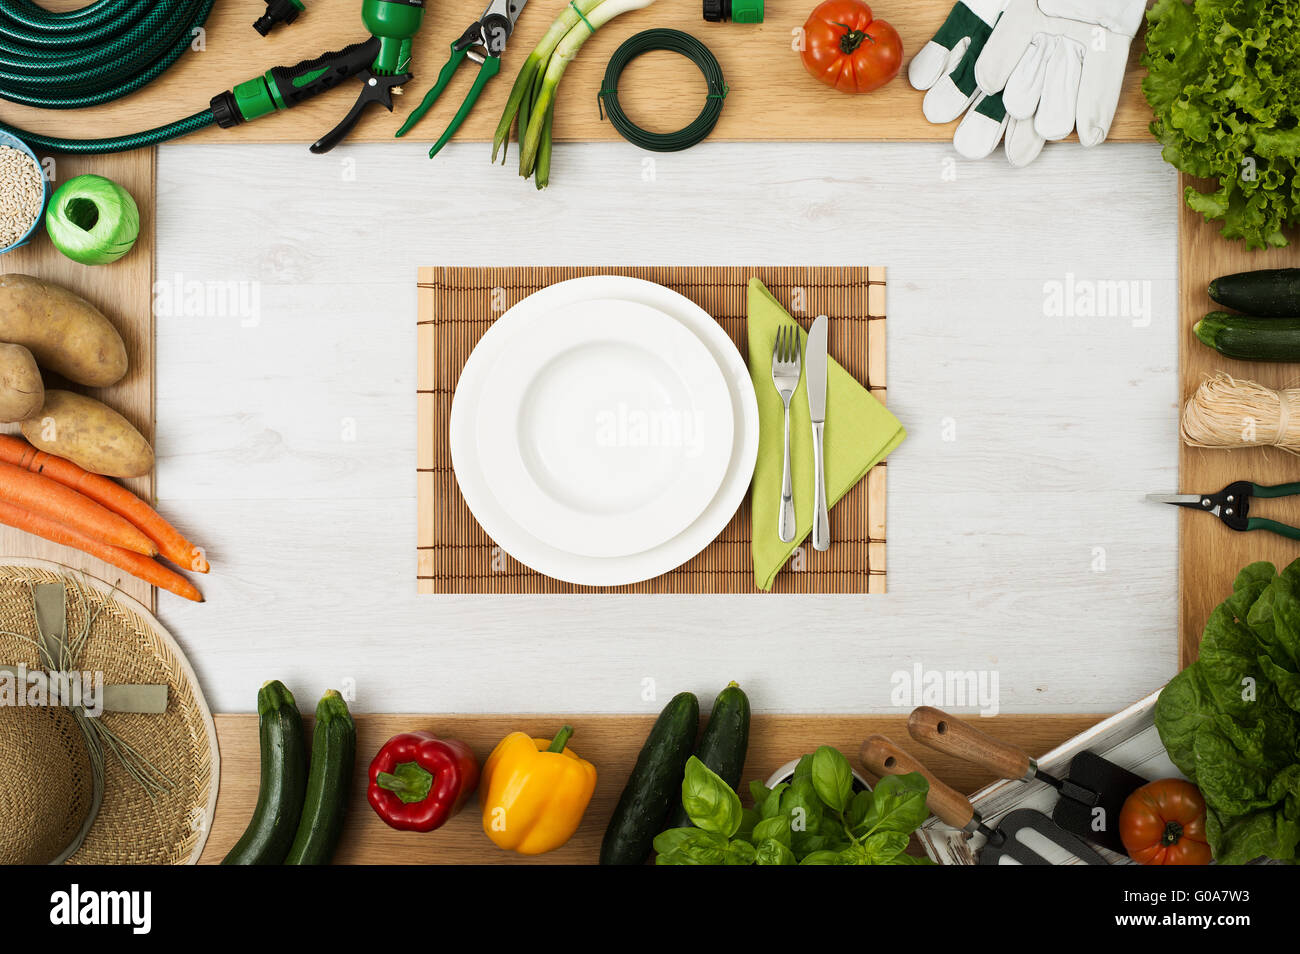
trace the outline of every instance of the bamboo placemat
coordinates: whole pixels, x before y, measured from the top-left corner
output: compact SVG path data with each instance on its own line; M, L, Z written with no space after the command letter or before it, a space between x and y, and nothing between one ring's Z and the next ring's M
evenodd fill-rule
M805 327L817 314L831 315L829 353L883 402L885 398L885 269L861 267L696 267L433 267L420 269L418 284L418 492L417 577L419 593L670 593L727 594L760 592L754 584L748 496L726 528L708 547L685 564L655 579L622 587L582 587L551 579L522 565L496 546L474 519L461 496L451 465L448 432L451 404L461 369L477 342L500 314L528 295L557 282L581 276L611 274L642 278L671 288L712 314L745 355L746 283L756 275ZM881 593L885 592L886 465L881 463L830 511L833 546L820 554L805 543L776 578L773 593Z

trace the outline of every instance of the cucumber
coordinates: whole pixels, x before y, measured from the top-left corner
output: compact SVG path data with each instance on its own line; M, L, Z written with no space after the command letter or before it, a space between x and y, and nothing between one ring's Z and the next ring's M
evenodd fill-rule
M1193 327L1194 333L1202 342L1229 357L1249 361L1300 362L1300 316L1261 317L1249 316L1217 311L1209 313Z
M738 790L747 752L751 711L749 700L734 680L716 696L708 722L694 754L709 768L719 775L734 790ZM678 797L667 828L688 827L692 824Z
M258 694L260 750L260 786L256 805L247 829L222 862L227 865L278 865L283 861L294 839L302 812L307 776L307 752L302 722L292 694L281 682L274 680L263 685Z
M295 839L284 861L286 865L329 865L343 828L355 764L356 730L345 701L336 690L328 690L317 705L305 801Z
M642 865L651 853L654 837L663 830L665 820L674 804L679 803L685 764L691 753L698 732L699 702L693 693L683 692L673 697L660 714L643 745L603 837L599 860L602 865Z
M1223 276L1212 281L1208 288L1209 297L1219 304L1254 316L1269 317L1300 315L1300 267L1251 271Z

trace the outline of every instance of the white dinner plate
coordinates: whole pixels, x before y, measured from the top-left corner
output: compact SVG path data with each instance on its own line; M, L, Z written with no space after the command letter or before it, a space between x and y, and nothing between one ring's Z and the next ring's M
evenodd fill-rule
M685 530L706 508L723 480L732 453L734 418L729 391L719 366L701 340L679 322L660 311L638 302L598 299L563 307L532 320L512 334L491 369L492 385L481 394L476 429L480 466L496 499L524 530L552 547L588 557L617 557L648 550Z
M464 365L453 401L449 424L449 442L453 467L461 491L471 512L495 543L525 565L550 577L579 585L618 586L652 578L673 569L704 549L733 517L750 485L758 447L758 414L756 398L745 361L720 325L703 309L670 289L644 280L614 276L594 276L557 283L529 296L501 316L484 335ZM703 512L683 532L643 552L611 558L591 557L570 553L544 543L520 526L492 493L478 457L476 425L480 401L495 382L490 369L514 332L539 316L568 305L595 299L614 299L637 302L665 312L698 337L721 369L730 395L734 423L731 458L719 489Z

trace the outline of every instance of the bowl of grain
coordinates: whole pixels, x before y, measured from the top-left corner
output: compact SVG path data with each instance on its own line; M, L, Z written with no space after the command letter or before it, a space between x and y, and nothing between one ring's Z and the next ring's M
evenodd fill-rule
M36 156L28 146L16 137L0 131L0 255L26 243L39 223L48 201L50 189Z

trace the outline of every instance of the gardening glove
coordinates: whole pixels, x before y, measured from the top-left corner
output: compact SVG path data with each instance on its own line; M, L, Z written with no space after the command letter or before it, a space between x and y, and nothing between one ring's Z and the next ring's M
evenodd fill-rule
M977 85L974 67L1007 0L969 0L956 4L942 26L909 64L908 77L914 88L927 91L922 106L926 120L941 125L966 114L954 135L954 148L966 158L983 158L995 150L1008 123L1000 92L986 93Z
M1000 91L1010 121L1005 139L1008 158L1014 166L1025 165L1037 155L1045 140L1061 140L1077 127L1080 142L1092 147L1105 139L1117 106L1130 47L1145 12L1145 0L1011 0L976 59L974 74L979 89L990 95Z

